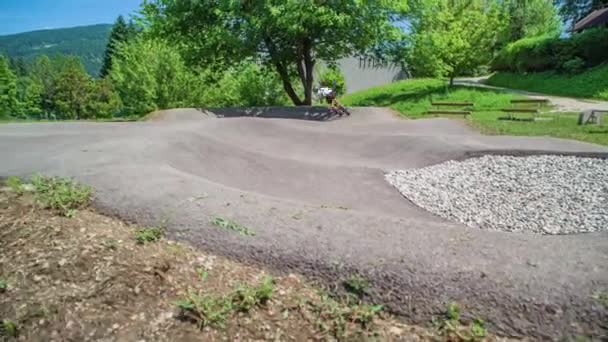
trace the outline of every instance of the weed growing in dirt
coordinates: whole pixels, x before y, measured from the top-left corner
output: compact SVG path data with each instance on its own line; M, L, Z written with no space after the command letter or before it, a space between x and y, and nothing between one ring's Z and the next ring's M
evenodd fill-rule
M138 230L135 237L138 244L143 244L155 242L159 241L163 237L164 229L161 227L149 227L143 228Z
M239 233L244 236L255 236L255 232L244 226L234 221L217 216L210 223L221 228L231 230Z
M265 277L260 284L256 286L251 286L246 284L238 286L232 295L232 301L235 310L243 312L249 312L254 307L260 305L265 305L270 299L274 291L274 281L272 277Z
M2 325L0 325L0 337L15 338L16 338L18 334L18 330L17 326L13 321L6 319L2 321Z
M292 216L293 219L298 220L302 219L303 216L303 212L301 211L299 211L293 215Z
M208 273L204 268L200 267L196 269L196 272L200 279L200 280L204 282L207 278L208 277Z
M23 186L22 180L20 178L13 176L7 178L6 182L7 186L11 189L11 191L19 195L23 194L24 191Z
M600 302L604 307L608 308L608 292L604 291L597 291L593 296L593 298Z
M475 318L469 327L461 325L460 320L460 307L455 303L450 303L447 307L445 318L437 320L433 318L433 324L448 340L463 341L482 341L487 334L487 330L485 327L485 322L479 318Z
M328 334L339 340L347 340L351 339L353 334L363 334L363 337L373 335L374 331L374 319L383 309L383 305L371 305L358 302L352 302L351 298L347 298L344 302L334 299L325 293L321 293L319 302L308 301L305 303L315 315L317 325L324 334Z
M54 177L49 177L38 175L32 178L31 182L34 188L34 194L37 201L45 208L57 211L61 215L69 217L73 217L78 209L86 207L89 203L93 191L91 187L86 186L69 179Z
M0 279L0 293L5 292L8 288L8 282L6 280L2 279Z
M175 302L175 305L182 310L182 315L185 317L198 323L201 329L207 326L212 326L223 327L226 319L232 308L231 299L223 296L205 295L201 295L194 293L190 293L186 299L180 300Z
M114 239L106 239L103 244L106 249L110 250L114 250L118 249L118 241Z
M174 303L177 307L181 309L183 317L198 323L201 328L208 326L224 327L225 322L229 314L235 311L244 312L248 312L255 307L266 304L270 299L274 291L274 280L270 277L265 277L258 285L254 286L244 284L239 286L227 295L223 296L191 293L184 299L179 300Z
M460 309L457 303L453 302L452 302L448 304L446 312L447 319L453 321L459 321L460 319Z
M351 275L350 277L343 281L343 285L346 290L350 293L358 297L358 298L362 298L366 294L370 287L369 281L363 277L359 275Z
M188 252L186 248L179 244L171 244L166 247L169 253L177 257L182 257L186 256Z
M478 318L475 318L471 326L471 334L473 339L475 340L479 340L483 339L486 335L487 334L487 330L485 327L485 323L482 319Z
M375 316L382 311L383 307L382 305L360 304L351 307L351 319L355 322L361 323L363 327L366 328L372 323Z

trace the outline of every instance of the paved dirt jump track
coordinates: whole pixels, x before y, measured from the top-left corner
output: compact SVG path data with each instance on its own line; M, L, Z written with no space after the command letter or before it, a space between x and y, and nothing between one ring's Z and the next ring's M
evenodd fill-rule
M206 250L248 262L265 264L279 271L299 272L334 285L356 272L373 282L369 300L380 302L414 322L427 323L432 316L443 313L448 302L458 302L465 317L484 317L493 331L510 336L533 336L539 339L556 339L581 333L603 336L608 328L608 311L592 297L595 292L608 290L608 233L550 236L481 230L446 221L413 205L382 178L388 170L413 168L489 153L507 154L562 153L607 157L607 147L556 138L493 136L480 135L462 122L448 119L408 120L398 119L388 110L376 108L356 108L351 117L327 121L324 113L298 113L299 109L274 109L249 112L224 110L203 113L192 109L166 111L154 115L150 121L133 123L53 123L0 125L0 176L28 176L35 172L74 177L97 188L95 203L98 210L146 225L166 221L170 237L187 240ZM209 224L215 215L231 219L256 232L255 237L245 236ZM233 117L241 114L275 118ZM311 120L280 119L295 116Z

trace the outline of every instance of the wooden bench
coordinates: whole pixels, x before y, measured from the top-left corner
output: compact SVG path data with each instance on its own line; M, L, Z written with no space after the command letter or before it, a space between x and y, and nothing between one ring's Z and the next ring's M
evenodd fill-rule
M536 120L540 111L541 106L549 103L548 99L515 99L510 101L512 108L504 108L500 111L507 113L509 117L498 119L509 120L532 121ZM526 113L533 114L533 117L528 119L517 118L513 115L517 113ZM529 108L530 104L536 107L534 108ZM525 108L516 106L529 106Z
M579 116L578 124L581 125L589 124L593 124L602 125L603 123L604 116L608 115L608 110L589 110L581 113Z
M467 115L471 114L471 110L443 110L438 108L427 111L427 114L434 114L435 116L440 115L463 115L466 119ZM432 101L431 104L434 107L454 107L469 108L474 106L474 104L470 102L438 102Z

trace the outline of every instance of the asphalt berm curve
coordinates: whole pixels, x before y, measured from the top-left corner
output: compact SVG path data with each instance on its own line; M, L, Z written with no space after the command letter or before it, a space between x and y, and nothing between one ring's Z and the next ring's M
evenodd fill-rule
M287 272L299 272L332 285L356 272L370 281L369 300L386 304L388 308L416 323L427 323L432 316L443 313L448 302L458 302L465 317L482 317L494 332L511 336L531 336L543 340L583 334L602 337L607 331L608 310L592 297L599 291L608 291L608 236L607 232L548 236L476 229L440 218L414 205L383 179L388 170L405 170L487 154L571 154L606 158L608 147L548 137L485 136L478 133L461 121L446 119L403 120L396 117L390 110L377 108L354 108L349 118L330 118L320 109L264 108L231 110L172 110L155 113L149 121L126 123L53 123L0 125L0 176L27 176L37 172L75 178L96 187L95 206L103 212L146 225L167 221L169 237L187 240L208 251ZM215 215L231 219L256 232L253 238L217 228L209 223Z

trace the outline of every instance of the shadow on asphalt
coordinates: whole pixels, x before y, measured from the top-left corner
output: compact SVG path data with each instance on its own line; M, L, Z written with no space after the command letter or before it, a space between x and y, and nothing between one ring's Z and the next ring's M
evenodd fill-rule
M326 121L334 119L339 116L331 113L327 107L317 106L305 107L266 107L224 108L201 108L201 112L209 112L214 114L219 118L249 117L270 118L295 119L317 121Z

